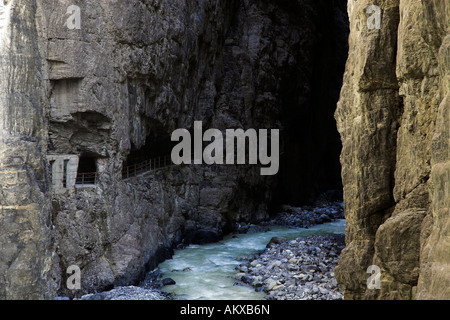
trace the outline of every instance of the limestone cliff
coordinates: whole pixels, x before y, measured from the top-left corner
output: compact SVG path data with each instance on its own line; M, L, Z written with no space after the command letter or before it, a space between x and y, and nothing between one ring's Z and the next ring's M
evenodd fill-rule
M450 69L450 6L448 2L436 0L426 1L359 1L349 0L348 8L350 20L349 55L336 117L343 142L343 149L341 157L347 227L346 234L347 246L343 252L336 272L338 280L345 290L345 299L429 299L450 297L450 258L449 243L450 171L449 134L450 94L449 89ZM380 289L369 289L365 280L370 276L366 272L370 265L377 265L381 269ZM369 29L366 22L370 15L366 10L372 4L381 8L381 28Z

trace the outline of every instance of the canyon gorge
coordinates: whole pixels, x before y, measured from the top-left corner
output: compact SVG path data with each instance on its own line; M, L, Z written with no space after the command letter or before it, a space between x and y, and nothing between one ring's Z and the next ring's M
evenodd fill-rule
M58 296L78 297L140 282L147 272L172 255L175 246L215 242L236 229L239 223L261 223L285 207L306 205L328 190L343 190L346 224L345 245L334 273L346 299L450 299L450 2L441 0L279 0L165 0L0 0L0 299L53 299ZM279 171L274 175L260 175L262 165L172 165L168 160L174 144L170 134L181 127L193 133L195 121L201 121L204 129L279 130ZM81 290L67 289L68 267L75 265L82 270ZM370 265L380 266L381 276L380 289L369 289L366 282ZM380 9L380 28L369 28L367 8L373 4Z

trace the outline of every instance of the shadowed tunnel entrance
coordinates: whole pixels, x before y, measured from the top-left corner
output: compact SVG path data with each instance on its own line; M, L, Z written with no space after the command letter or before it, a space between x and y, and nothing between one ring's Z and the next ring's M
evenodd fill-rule
M305 80L299 77L306 66L300 64L286 71L281 90L282 108L281 122L284 128L281 132L280 141L280 170L277 176L277 183L272 204L272 210L283 204L298 205L307 204L314 200L321 194L329 190L337 190L333 195L340 197L342 190L340 155L342 147L340 136L337 130L334 115L339 98L345 66L348 55L348 36L349 32L347 10L347 1L326 1L319 4L321 18L315 20L315 38L309 59L309 86L305 87ZM292 6L291 11L295 15L296 6ZM299 50L297 55L304 55L304 51ZM298 62L303 60L299 57Z
M158 124L154 124L150 133L146 138L144 145L139 148L137 148L133 145L127 158L123 163L122 176L125 179L132 177L160 168L171 165L171 151L175 143L171 141L171 137L169 133L163 129L161 125Z

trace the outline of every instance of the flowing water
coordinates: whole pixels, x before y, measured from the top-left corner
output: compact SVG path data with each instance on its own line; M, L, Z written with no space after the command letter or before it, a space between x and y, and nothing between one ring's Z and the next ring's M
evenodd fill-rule
M265 294L261 292L256 292L251 286L238 286L233 276L238 272L234 269L243 262L238 258L256 253L264 249L272 237L283 237L289 240L312 235L345 234L345 219L311 227L309 229L299 228L271 227L270 231L246 234L225 237L221 242L204 245L192 245L180 250L176 250L172 259L166 261L159 265L160 270L164 273L164 277L169 277L176 281L176 285L163 287L164 291L176 294L176 299L197 300L260 300L264 298Z

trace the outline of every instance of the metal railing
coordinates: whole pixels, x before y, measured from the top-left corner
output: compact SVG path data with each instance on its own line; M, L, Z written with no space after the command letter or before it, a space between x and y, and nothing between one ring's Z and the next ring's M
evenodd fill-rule
M172 166L174 165L172 161L171 156L167 155L154 158L138 163L124 167L122 171L122 178L125 179L131 178L149 172L162 168ZM98 181L99 173L97 172L92 172L90 173L78 173L76 177L76 186L89 186L96 185Z
M141 174L165 167L173 165L173 163L170 156L162 156L147 160L143 162L127 166L123 169L122 174L123 179L127 179L133 177L135 177Z
M76 179L76 185L79 186L96 185L98 177L98 173L96 172L92 172L94 173L78 173Z

